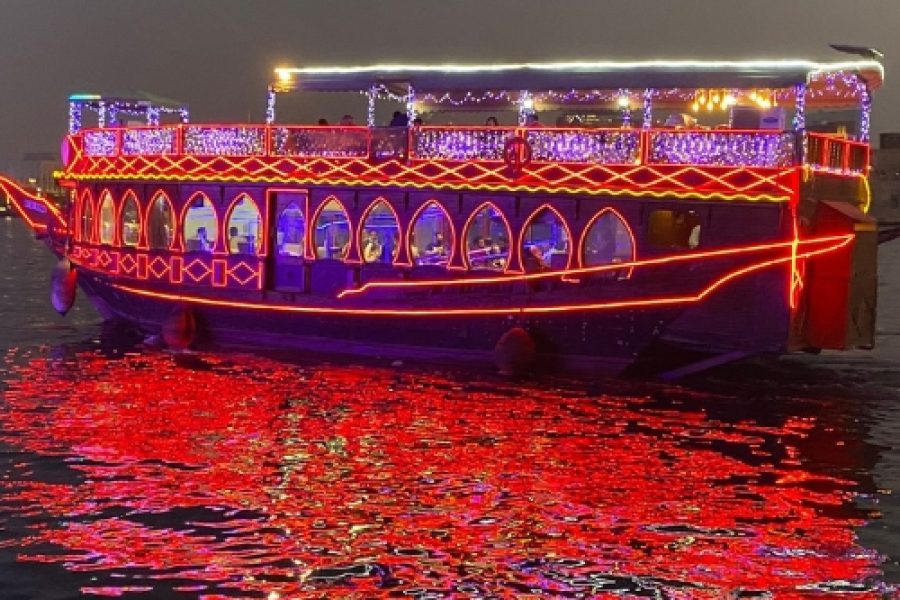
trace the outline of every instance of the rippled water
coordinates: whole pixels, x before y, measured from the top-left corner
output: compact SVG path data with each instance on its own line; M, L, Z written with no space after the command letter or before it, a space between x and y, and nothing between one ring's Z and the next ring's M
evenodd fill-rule
M144 348L102 331L85 301L63 322L47 308L46 280L52 260L26 236L20 223L0 222L0 308L7 321L0 372L0 598L66 598L97 594L139 598L248 597L550 597L699 598L890 597L900 569L900 501L891 491L900 481L898 383L888 330L885 354L860 354L734 366L680 387L617 381L548 381L516 383L469 373L304 361L290 362L242 354L175 355Z

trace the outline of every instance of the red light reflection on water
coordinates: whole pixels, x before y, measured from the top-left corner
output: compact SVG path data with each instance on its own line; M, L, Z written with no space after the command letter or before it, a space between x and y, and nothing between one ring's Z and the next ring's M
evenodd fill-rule
M2 480L0 511L30 518L29 536L1 542L20 551L19 560L59 563L71 572L94 572L101 582L83 592L108 595L162 588L210 595L384 595L401 593L512 596L611 594L652 597L661 589L670 597L719 598L738 590L767 590L783 598L843 590L877 598L878 556L858 546L853 531L863 518L843 516L855 483L804 469L797 445L814 425L814 419L795 417L776 427L717 422L701 411L653 408L644 397L590 396L581 392L492 382L470 383L447 376L360 367L299 367L253 357L202 357L183 365L167 354L149 354L115 361L84 353L69 362L36 357L15 368L0 408L0 441L41 457L56 457L69 477L48 482L25 468Z

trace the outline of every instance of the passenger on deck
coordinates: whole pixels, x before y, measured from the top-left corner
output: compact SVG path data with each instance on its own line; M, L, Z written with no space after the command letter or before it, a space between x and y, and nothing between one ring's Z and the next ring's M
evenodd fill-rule
M525 127L536 128L540 128L544 126L540 122L538 114L536 112L532 112L527 115L526 120Z
M389 124L389 127L408 127L408 116L400 111L395 111Z
M346 114L341 118L340 125L345 127L354 126L354 120L353 116L349 114Z
M320 118L317 123L318 126L328 126L329 124L329 122L324 118Z
M420 127L424 125L424 120L420 117L416 117L413 121L413 126L416 127Z
M493 116L488 116L485 122L485 126L494 127L498 127L499 123L497 118Z

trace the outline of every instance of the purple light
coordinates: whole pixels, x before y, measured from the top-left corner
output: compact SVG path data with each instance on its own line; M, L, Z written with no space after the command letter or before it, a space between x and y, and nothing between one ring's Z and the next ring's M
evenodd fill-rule
M652 133L650 145L650 162L656 164L682 164L720 166L774 167L781 168L791 166L794 162L795 137L793 133L777 132L742 133L707 131L662 131Z
M265 129L261 127L209 127L194 126L185 128L184 139L184 148L186 153L204 156L262 156L265 151Z
M531 129L526 132L526 139L532 145L533 160L540 162L621 164L635 164L639 161L640 151L640 135L639 131L623 130L575 130L574 131Z
M172 155L176 153L177 139L176 130L172 128L161 128L157 129L124 129L122 135L122 151L124 155Z
M84 151L87 156L115 156L117 152L117 136L115 131L111 131L94 130L84 132Z
M514 132L508 129L480 129L440 128L428 127L413 129L413 142L412 155L419 159L470 160L503 160L503 153L506 142L512 137Z

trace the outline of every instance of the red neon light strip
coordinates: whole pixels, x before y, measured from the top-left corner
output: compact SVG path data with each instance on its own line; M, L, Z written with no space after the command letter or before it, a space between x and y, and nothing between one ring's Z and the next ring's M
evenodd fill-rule
M45 199L28 192L17 183L6 177L0 176L0 189L2 189L25 221L31 229L42 232L47 229L47 224L34 221L29 215L29 213L22 205L18 197L24 197L29 200L43 205L57 221L57 225L62 231L67 229L65 220L55 205Z
M673 255L643 260L548 272L497 276L444 280L392 281L371 281L357 288L343 290L338 294L338 298L361 293L374 288L407 288L435 286L457 286L502 283L560 277L568 277L591 274L600 272L687 261L762 251L804 245L846 240L849 236L843 235L799 240L792 240L770 244L728 248L703 252Z
M733 271L719 278L697 294L691 295L629 300L584 304L557 305L538 307L527 306L519 307L464 309L362 309L300 306L274 305L252 302L219 300L186 295L151 291L113 283L112 288L137 295L169 301L182 302L206 306L289 313L372 316L476 316L556 313L586 311L595 311L618 308L633 308L684 304L698 302L726 283L748 273L791 261L791 255L753 264ZM822 249L805 252L799 256L805 258L835 251L849 244L853 239L853 235L841 236L840 241Z

